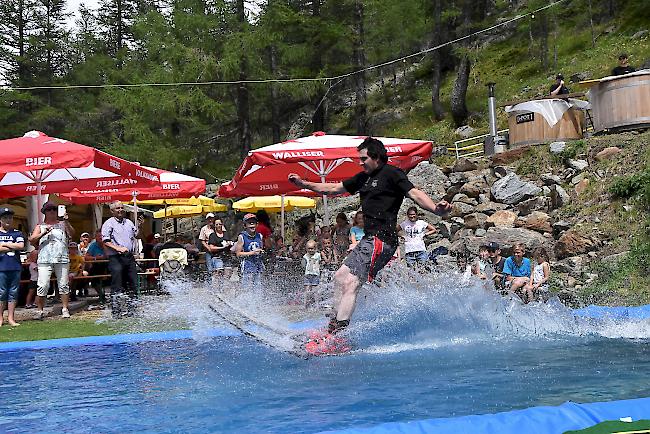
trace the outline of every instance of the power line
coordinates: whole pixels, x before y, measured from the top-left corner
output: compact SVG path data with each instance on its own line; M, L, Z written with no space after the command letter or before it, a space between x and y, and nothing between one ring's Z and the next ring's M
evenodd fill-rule
M436 46L413 53L391 60L346 73L330 77L307 78L265 79L258 79L226 81L185 82L163 83L108 84L92 85L35 86L27 87L12 87L0 85L0 89L17 91L36 90L57 90L80 89L113 88L163 87L190 86L226 85L249 84L285 83L300 82L317 82L340 81L353 75L383 67L415 57L427 54L431 52L456 43L507 25L555 6L568 0L558 0L554 2L530 12L516 16L508 20L503 22L441 44Z

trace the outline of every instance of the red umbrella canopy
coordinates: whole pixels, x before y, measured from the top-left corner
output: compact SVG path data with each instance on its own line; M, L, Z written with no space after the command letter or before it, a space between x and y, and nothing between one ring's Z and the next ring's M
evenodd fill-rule
M64 193L77 189L93 189L126 184L142 186L158 185L160 181L158 174L139 165L103 152L94 148L57 138L53 138L36 131L32 131L19 138L0 140L0 147L2 154L0 161L0 197L4 198L51 193ZM121 181L114 180L116 175L121 176Z
M75 204L85 204L110 202L115 200L126 201L131 201L133 198L133 193L136 192L138 200L166 199L177 198L189 198L204 193L206 184L205 180L165 170L147 167L142 167L157 174L160 180L160 185L148 187L137 187L127 183L119 186L121 177L115 177L107 179L114 182L119 187L101 189L87 190L80 190L76 189L69 193L61 194L60 197Z
M296 186L287 180L289 173L296 173L308 181L338 183L356 174L361 171L357 148L367 136L358 136L327 135L319 132L311 136L255 149L249 153L231 181L222 184L219 190L219 197L236 197L254 195L275 195L280 194L307 195L312 193L304 190L296 190ZM389 163L404 170L408 170L414 167L420 162L429 158L432 151L432 142L415 140L377 137L385 145L389 158Z

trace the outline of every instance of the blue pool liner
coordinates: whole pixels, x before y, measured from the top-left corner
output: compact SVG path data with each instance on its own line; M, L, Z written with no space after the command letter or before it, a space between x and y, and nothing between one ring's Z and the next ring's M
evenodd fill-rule
M590 305L584 308L574 310L574 313L578 316L597 319L609 318L614 319L636 319L638 320L650 318L650 305L635 306L627 307L614 307Z
M543 406L494 414L463 416L464 417L430 419L408 422L387 423L368 428L353 428L336 431L327 431L327 433L348 434L392 434L396 433L413 434L429 433L442 434L462 434L466 433L497 434L560 434L566 431L582 429L590 427L604 421L630 417L633 421L650 418L650 398L637 399L581 404L568 402L556 407Z

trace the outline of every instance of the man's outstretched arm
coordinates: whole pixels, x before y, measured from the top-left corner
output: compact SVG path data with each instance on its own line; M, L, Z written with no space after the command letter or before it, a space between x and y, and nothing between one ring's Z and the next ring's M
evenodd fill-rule
M448 213L451 209L451 205L447 202L443 200L439 202L435 202L424 192L416 188L412 188L412 189L408 191L408 197L415 201L419 206L435 214L440 216Z
M304 180L298 175L293 173L288 176L288 180L300 188L305 188L320 194L342 194L347 192L347 191L341 182L337 183L320 183L312 182Z

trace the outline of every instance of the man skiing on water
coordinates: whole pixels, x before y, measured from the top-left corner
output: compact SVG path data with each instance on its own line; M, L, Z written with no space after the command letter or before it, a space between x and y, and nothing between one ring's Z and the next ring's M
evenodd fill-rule
M452 207L445 201L435 202L424 192L414 187L402 170L394 166L387 164L388 160L387 152L382 142L369 136L358 147L360 163L363 171L340 183L320 183L306 181L296 174L290 174L288 179L297 186L322 194L360 193L360 198L364 219L364 237L349 254L335 274L335 282L341 293L335 316L331 318L328 328L328 333L335 333L348 325L355 308L357 293L365 281L371 281L392 257L398 245L397 228L397 216L404 197L409 197L423 208L439 215L447 213Z

